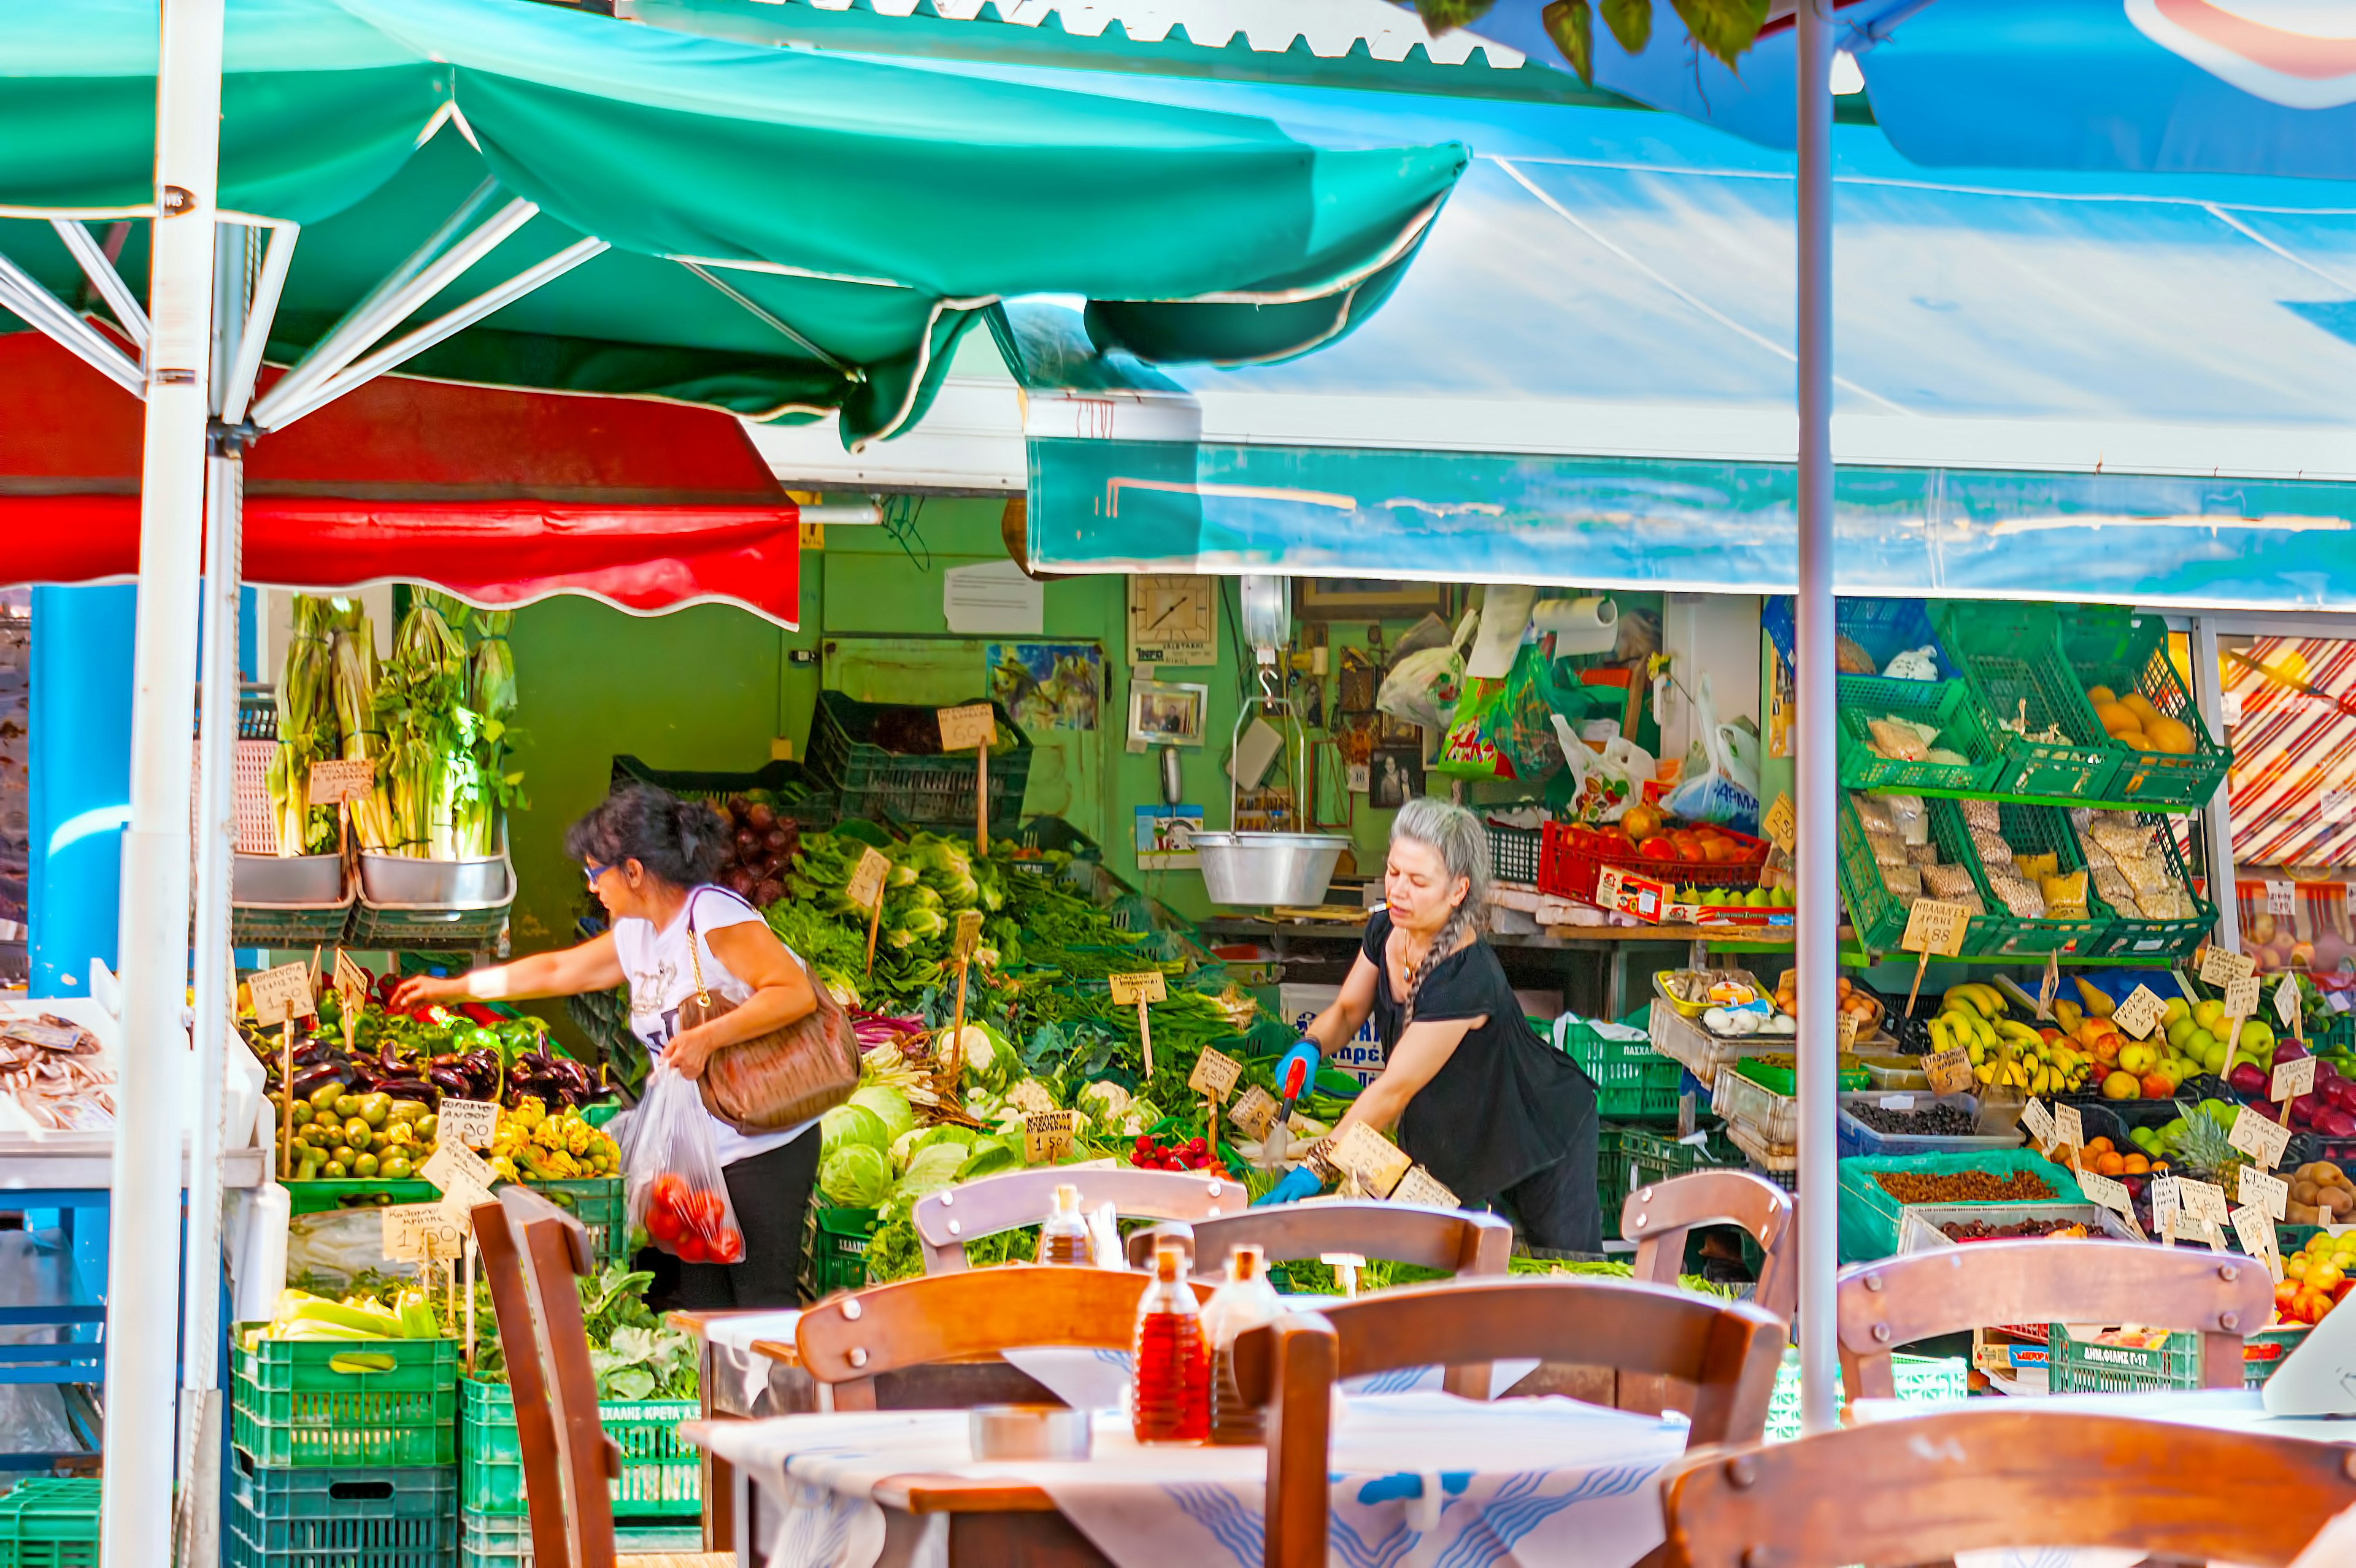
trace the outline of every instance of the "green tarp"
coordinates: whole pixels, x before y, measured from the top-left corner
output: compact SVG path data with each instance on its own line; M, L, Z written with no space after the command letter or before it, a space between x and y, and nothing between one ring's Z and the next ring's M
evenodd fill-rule
M403 367L404 372L524 388L671 397L763 418L809 418L841 407L846 443L898 432L920 414L958 336L1002 298L1036 293L1086 298L1092 334L1151 359L1234 363L1289 357L1344 334L1389 293L1466 162L1461 144L1333 150L1306 144L1260 119L1062 92L900 65L678 35L519 0L229 0L225 52L220 207L303 227L271 351L283 363L313 342L488 177L541 215L420 314L436 315L588 235L614 248ZM77 0L73 5L0 6L0 249L70 300L82 285L69 256L40 218L142 218L149 211L157 18L153 0ZM146 268L136 229L120 264L136 288Z

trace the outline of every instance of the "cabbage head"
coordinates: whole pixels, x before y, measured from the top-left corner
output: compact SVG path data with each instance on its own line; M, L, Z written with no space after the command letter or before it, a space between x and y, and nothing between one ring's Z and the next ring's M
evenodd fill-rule
M912 1128L890 1141L888 1152L892 1165L895 1171L904 1171L914 1152L916 1142L921 1135L920 1129Z
M883 1141L885 1147L916 1125L913 1111L905 1094L894 1088L879 1083L865 1085L855 1091L850 1098L848 1104L865 1107L882 1119L889 1136Z
M882 1149L890 1144L890 1135L882 1118L867 1106L846 1103L823 1114L820 1119L822 1158L849 1145L861 1144Z
M959 1171L967 1158L967 1147L944 1142L916 1152L911 1159L907 1169L891 1191L894 1198L914 1199L944 1189L955 1184Z
M892 1170L884 1150L869 1144L851 1144L823 1157L819 1174L819 1190L830 1203L845 1208L873 1208L880 1207L892 1191Z
M969 1157L958 1171L956 1180L960 1183L1019 1168L1023 1165L1018 1136L1012 1146L1003 1138L979 1138L971 1147Z
M1084 1084L1075 1097L1075 1107L1101 1121L1118 1121L1131 1103L1131 1093L1118 1083L1104 1079Z
M962 1148L973 1143L977 1136L973 1129L953 1125L938 1125L919 1130L911 1147L911 1154L940 1145L956 1145Z

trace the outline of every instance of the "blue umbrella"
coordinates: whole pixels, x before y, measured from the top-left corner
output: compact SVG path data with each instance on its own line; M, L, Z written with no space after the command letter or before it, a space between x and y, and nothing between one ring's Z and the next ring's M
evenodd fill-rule
M2320 22L2314 5L2287 0L1851 0L1832 16L1835 42L1861 69L1875 117L1895 149L1913 162L1933 166L2023 167L2356 177L2356 7ZM1601 26L1594 30L1595 84L1780 149L1795 145L1796 31L1788 19L1772 23L1732 69L1703 53L1665 0L1656 0L1651 40L1632 56ZM1546 0L1501 0L1477 25L1480 33L1569 70L1541 18Z

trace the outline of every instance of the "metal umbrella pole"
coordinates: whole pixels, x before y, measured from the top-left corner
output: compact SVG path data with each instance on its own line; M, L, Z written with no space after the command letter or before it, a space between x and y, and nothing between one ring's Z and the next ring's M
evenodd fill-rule
M1828 0L1802 0L1798 9L1797 272L1797 468L1796 725L1798 1041L1800 1257L1800 1339L1803 1430L1824 1431L1835 1426L1834 1387L1837 1371L1834 1292L1837 1253L1837 1081L1836 814L1837 790L1832 515L1833 473L1829 427L1832 390L1831 26Z
M145 392L129 827L123 842L123 1044L113 1155L105 1366L107 1395L101 1561L104 1568L151 1568L170 1562L176 1431L177 1269L182 1136L187 1120L179 1093L187 1067L183 1029L189 912L191 734L211 335L224 0L162 0L156 120L155 197Z

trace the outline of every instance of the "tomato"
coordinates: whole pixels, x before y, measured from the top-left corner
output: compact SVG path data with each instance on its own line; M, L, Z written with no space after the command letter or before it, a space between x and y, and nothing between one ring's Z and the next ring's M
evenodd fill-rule
M710 1261L709 1252L702 1239L692 1233L681 1235L673 1250L680 1261L690 1263L702 1263Z
M674 1172L659 1175L654 1183L651 1197L652 1204L678 1210L681 1200L688 1190L684 1178Z
M649 1207L645 1217L646 1227L650 1237L657 1243L668 1244L676 1243L684 1232L677 1211L667 1206L658 1204Z
M712 1189L689 1194L681 1208L682 1218L689 1229L706 1238L713 1237L721 1231L726 1211L725 1199L718 1192Z
M744 1260L744 1247L741 1233L732 1227L723 1226L712 1240L710 1246L712 1261L723 1264L733 1264Z

